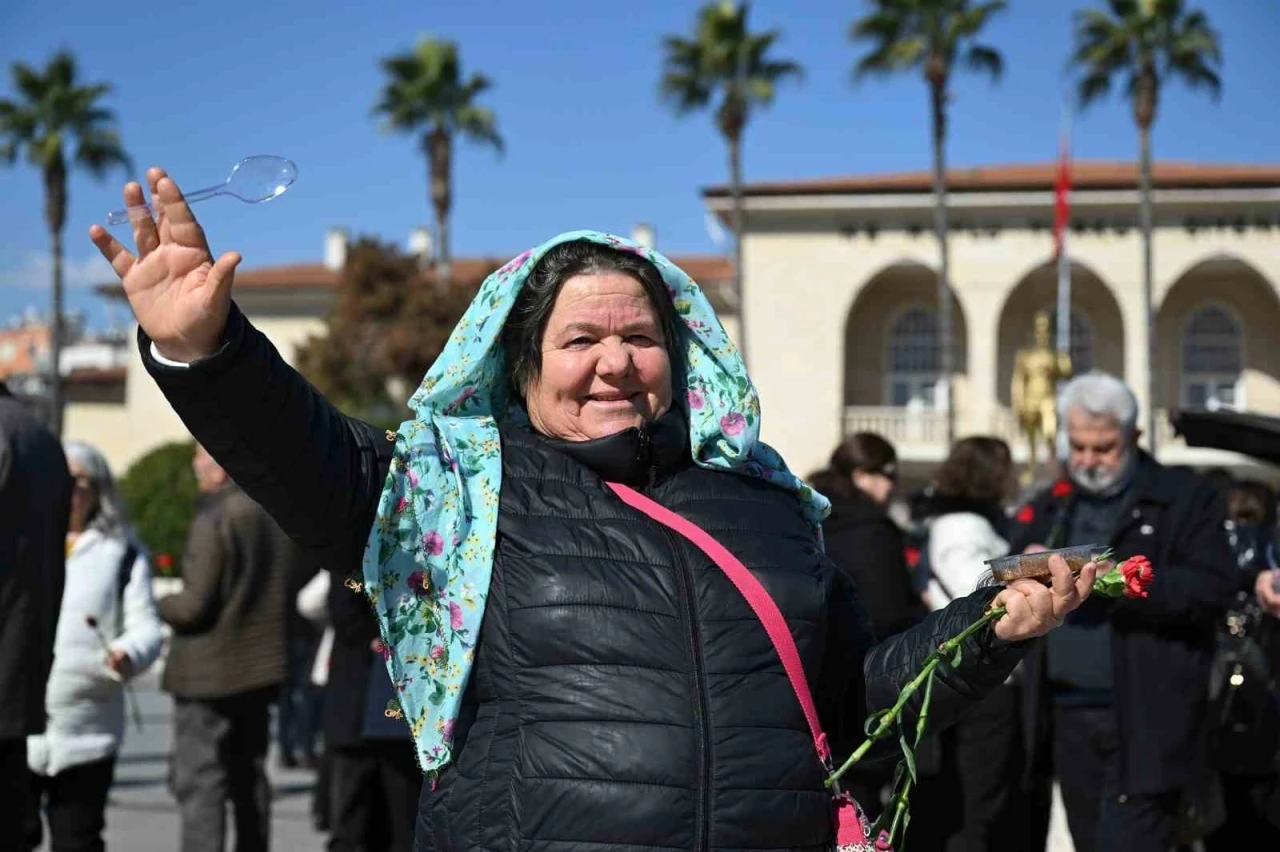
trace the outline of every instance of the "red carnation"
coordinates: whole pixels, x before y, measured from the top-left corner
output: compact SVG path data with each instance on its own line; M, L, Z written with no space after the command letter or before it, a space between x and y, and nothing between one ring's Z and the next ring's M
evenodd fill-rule
M161 553L156 556L155 562L158 568L163 569L161 570L173 568L173 557L168 553Z
M1123 562L1119 567L1125 583L1124 596L1134 598L1148 598L1147 588L1154 579L1154 573L1149 559L1139 554Z
M1062 479L1055 482L1051 489L1051 495L1055 498L1060 499L1069 496L1072 492L1072 486L1069 480Z
M1032 506L1029 504L1023 506L1018 512L1015 518L1019 524L1031 524L1035 518L1035 513Z

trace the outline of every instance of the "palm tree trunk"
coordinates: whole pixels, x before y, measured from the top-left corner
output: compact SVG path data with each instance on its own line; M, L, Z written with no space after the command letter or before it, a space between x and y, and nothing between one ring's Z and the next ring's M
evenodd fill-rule
M430 175L430 195L435 214L437 238L435 270L437 287L447 287L450 272L450 258L448 224L448 217L451 204L451 136L446 130L437 127L427 138L427 147Z
M747 325L744 292L743 240L745 216L743 194L740 136L731 136L728 140L734 240L734 289L739 331L739 351L744 364L747 365L748 352L747 347Z
M1159 402L1157 391L1157 353L1156 320L1153 297L1153 222L1151 178L1150 126L1140 126L1140 226L1143 244L1143 301L1147 340L1146 388L1147 392L1147 429L1148 451L1155 457L1157 450L1157 409Z
M949 282L949 264L947 230L945 150L945 84L931 82L933 182L935 204L934 226L939 252L939 268L937 288L938 308L938 327L941 376L939 382L944 408L946 446L949 450L955 439L955 419L952 389L953 358L952 303Z
M63 421L63 393L60 363L63 339L63 253L61 229L53 229L52 234L52 313L50 345L49 401L50 407L49 424L56 437L61 437Z

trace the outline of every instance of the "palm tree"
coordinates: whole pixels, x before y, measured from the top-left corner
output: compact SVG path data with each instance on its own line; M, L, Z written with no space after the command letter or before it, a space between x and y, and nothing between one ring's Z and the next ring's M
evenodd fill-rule
M58 52L41 71L20 63L12 64L12 75L19 100L0 99L0 161L12 164L21 152L43 175L45 200L45 220L51 234L52 258L52 319L50 353L50 388L51 428L60 436L62 423L62 385L59 367L63 338L63 259L62 236L68 205L67 177L69 167L79 165L101 180L112 166L120 165L127 171L133 168L114 127L114 114L97 102L111 90L105 82L78 86L75 59L67 52ZM74 141L74 152L68 147Z
M410 53L393 56L382 61L381 65L390 78L383 89L374 113L384 115L389 129L411 133L421 133L421 146L428 159L430 195L435 214L438 244L436 258L437 283L443 285L449 274L448 218L452 199L452 152L454 138L459 135L471 141L489 145L501 153L504 147L493 110L476 104L477 97L492 87L492 80L476 72L464 80L456 42L424 37Z
M952 388L953 358L953 329L948 267L945 152L948 84L957 62L972 71L989 75L993 81L998 80L1004 67L1000 52L975 40L992 18L1007 7L1005 2L971 2L967 0L871 0L872 11L851 25L850 40L871 42L869 50L854 66L855 83L870 75L888 75L908 71L919 71L928 85L931 111L935 235L939 245L938 322L942 395L945 401L946 436L948 448L955 440L955 420Z
M1166 81L1175 77L1193 89L1204 88L1216 99L1220 95L1221 81L1213 67L1221 64L1221 51L1217 35L1203 12L1185 10L1182 0L1109 0L1107 9L1088 9L1077 12L1072 63L1080 72L1078 95L1082 108L1107 96L1116 77L1125 77L1125 91L1131 102L1140 137L1140 224L1143 242L1143 295L1146 314L1147 352L1147 434L1149 451L1154 454L1157 448L1156 411L1158 402L1156 382L1157 345L1153 301L1153 271L1150 130L1155 119L1160 87Z
M778 84L786 79L801 77L802 69L796 62L771 58L768 53L781 36L779 29L754 34L748 30L749 3L710 2L700 9L693 39L671 36L664 38L665 58L659 93L682 115L708 107L715 99L715 121L728 146L735 246L734 273L741 355L747 360L745 302L743 296L742 238L744 230L741 139L752 110L772 104Z

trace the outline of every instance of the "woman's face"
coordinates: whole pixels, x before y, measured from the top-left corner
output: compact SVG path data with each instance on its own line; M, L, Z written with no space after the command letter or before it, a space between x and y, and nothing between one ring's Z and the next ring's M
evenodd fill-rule
M543 435L580 442L603 437L657 419L670 408L672 396L671 365L657 312L640 283L626 273L608 272L573 276L564 283L551 312L541 344L541 374L526 389L526 403L532 425Z
M71 532L82 532L97 514L99 507L99 495L87 471L74 462L69 462L69 471L73 479L73 486L69 525Z
M881 472L871 472L859 470L855 470L852 477L855 486L880 506L887 506L896 488L896 483L893 478Z

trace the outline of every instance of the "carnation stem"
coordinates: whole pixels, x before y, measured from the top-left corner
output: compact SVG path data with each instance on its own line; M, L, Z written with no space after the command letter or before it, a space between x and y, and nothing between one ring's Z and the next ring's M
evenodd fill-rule
M855 764L863 759L876 742L889 734L906 704L919 688L930 680L940 662L953 656L964 641L1004 614L1006 610L1003 606L993 608L959 634L945 641L927 657L921 671L903 687L893 707L879 718L875 727L863 742L844 763L827 778L825 784L829 787L835 783ZM917 744L923 729L923 717L927 716L927 702L922 708L922 718L917 725Z

